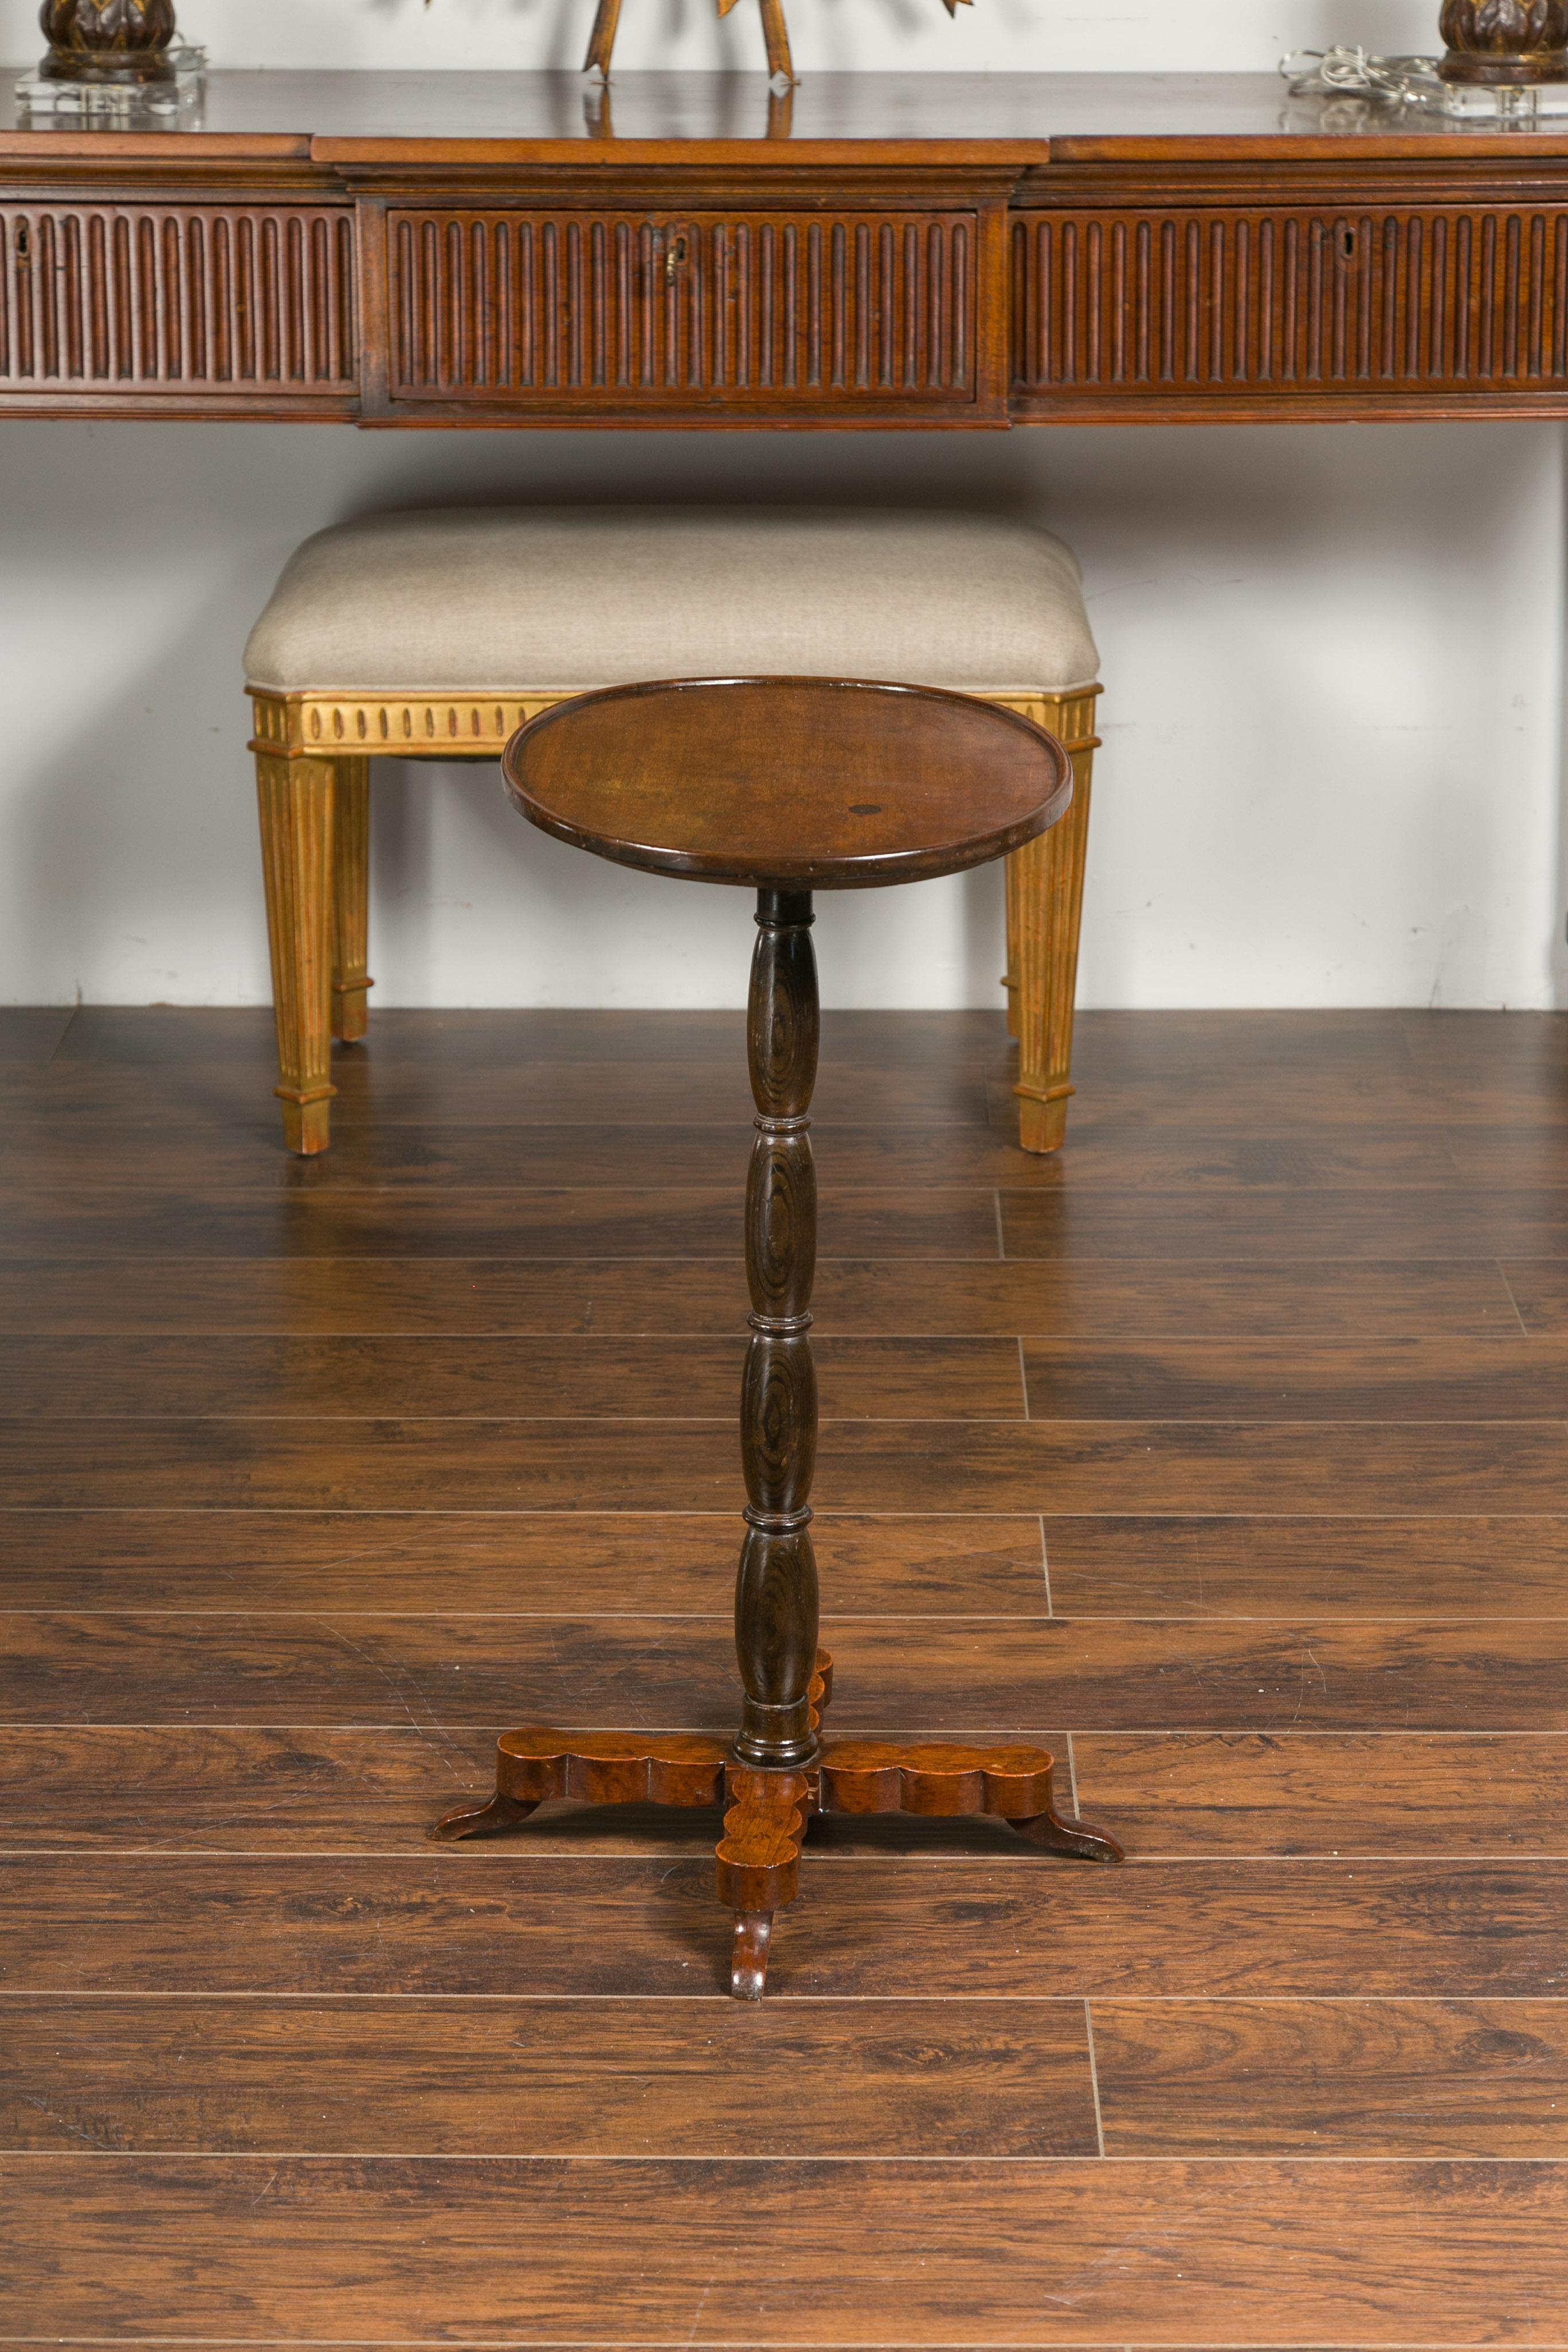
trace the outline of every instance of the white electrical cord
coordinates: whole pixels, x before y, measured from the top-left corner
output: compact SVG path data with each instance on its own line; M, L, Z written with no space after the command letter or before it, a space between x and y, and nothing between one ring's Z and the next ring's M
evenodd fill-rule
M1323 51L1296 51L1281 60L1279 70L1293 95L1368 99L1372 102L1417 108L1454 118L1528 124L1546 116L1568 116L1568 82L1496 86L1446 82L1434 58L1372 55L1363 47L1341 44Z

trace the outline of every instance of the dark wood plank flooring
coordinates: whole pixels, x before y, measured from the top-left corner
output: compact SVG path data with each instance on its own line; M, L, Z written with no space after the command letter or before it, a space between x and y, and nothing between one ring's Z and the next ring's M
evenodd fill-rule
M514 1721L727 1728L747 1097L738 1016L385 1013L341 1067L334 1151L303 1165L278 1147L266 1014L86 1010L0 1014L0 2341L266 2347L1034 2347L1349 2352L1568 2347L1568 1019L1400 1013L1086 1016L1069 1149L1043 1162L1012 1148L1009 1049L992 1016L829 1016L817 1128L822 1180L820 1546L838 1727L1044 1738L1077 1804L1127 1843L1121 1873L1047 1863L986 1822L830 1821L816 1829L760 2015L724 1998L710 1814L552 1806L510 1842L434 1849L431 1818L489 1780L495 1732Z

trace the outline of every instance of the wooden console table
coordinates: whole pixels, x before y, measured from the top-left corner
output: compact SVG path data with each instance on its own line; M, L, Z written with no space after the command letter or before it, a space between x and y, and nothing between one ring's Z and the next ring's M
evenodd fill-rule
M779 100L756 77L628 74L604 92L575 75L233 74L214 77L200 128L126 132L18 129L0 111L0 414L342 419L368 425L989 426L1074 422L1559 415L1568 412L1568 126L1537 131L1394 122L1342 101L1294 101L1268 77L818 75Z
M1005 427L1014 424L1543 416L1568 415L1568 124L1544 132L1395 121L1356 101L1293 101L1271 77L818 75L780 97L758 76L628 74L607 89L571 74L217 74L199 127L126 132L18 128L0 110L0 415L342 420L368 426ZM1044 949L1062 1055L1052 1066L1053 1147L1068 1092L1088 797L1052 840ZM461 744L493 758L500 735ZM1074 744L1092 742L1082 704Z

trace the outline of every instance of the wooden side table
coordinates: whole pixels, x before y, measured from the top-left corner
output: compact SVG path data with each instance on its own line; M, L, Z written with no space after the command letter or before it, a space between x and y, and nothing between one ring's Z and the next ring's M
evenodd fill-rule
M812 892L941 877L1002 857L1048 830L1071 803L1071 761L1056 739L1006 709L935 689L815 678L658 683L609 689L545 711L511 739L503 765L513 802L542 830L614 861L655 872L756 888L758 898L747 1038L757 1133L748 1174L746 1231L752 1338L743 1376L740 1422L747 1501L734 1612L743 1709L736 1738L510 1731L500 1740L496 1797L447 1815L435 1834L449 1841L510 1828L552 1797L729 1807L717 1855L719 1900L735 1913L731 1989L742 1999L763 1993L773 1915L796 1897L805 1825L813 1813L902 1811L931 1816L994 1814L1041 1850L1100 1863L1121 1859L1114 1841L1053 1811L1051 1754L1039 1748L822 1740L819 1727L831 1694L831 1660L818 1649L818 1581L810 1528L818 1398L810 1340L817 1202L808 1122L820 1039Z

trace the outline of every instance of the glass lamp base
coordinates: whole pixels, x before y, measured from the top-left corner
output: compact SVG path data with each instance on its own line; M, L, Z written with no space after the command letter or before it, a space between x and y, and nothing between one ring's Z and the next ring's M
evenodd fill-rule
M42 68L21 78L16 86L17 99L31 119L50 118L60 124L89 122L112 127L137 122L190 119L200 111L205 90L206 52L198 47L176 46L168 51L169 76L154 81L69 80L47 78Z

